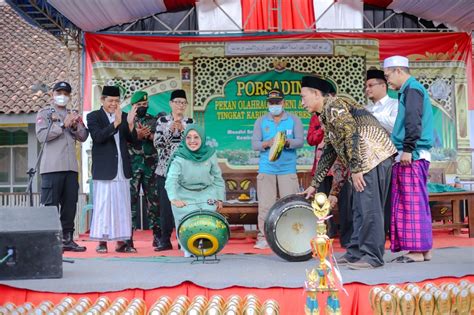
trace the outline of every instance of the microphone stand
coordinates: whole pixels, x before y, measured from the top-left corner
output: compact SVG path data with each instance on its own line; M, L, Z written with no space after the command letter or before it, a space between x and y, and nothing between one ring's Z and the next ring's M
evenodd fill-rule
M29 179L28 186L26 192L29 193L29 201L30 207L33 207L33 195L32 186L33 180L38 168L39 163L40 163L43 152L46 145L47 141L51 128L53 124L52 114L55 112L54 108L50 108L52 109L48 115L48 126L46 134L45 141L42 143L41 148L36 161L34 168L30 168L27 172Z

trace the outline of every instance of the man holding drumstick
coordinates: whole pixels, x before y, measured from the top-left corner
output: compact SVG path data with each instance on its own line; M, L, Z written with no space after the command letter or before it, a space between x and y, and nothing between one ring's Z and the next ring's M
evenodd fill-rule
M257 179L258 213L258 227L259 231L254 248L261 249L269 248L264 236L264 224L270 208L277 201L277 186L279 198L298 192L299 188L298 178L296 172L296 160L297 158L296 149L302 147L304 143L304 134L301 120L296 116L284 111L284 95L280 90L274 89L268 93L267 101L269 113L258 118L254 125L252 140L252 149L260 152L259 167ZM283 145L281 155L276 161L271 161L270 156L270 149L274 143L274 139L278 132L283 132L286 136L286 141L284 143L275 143L275 145Z

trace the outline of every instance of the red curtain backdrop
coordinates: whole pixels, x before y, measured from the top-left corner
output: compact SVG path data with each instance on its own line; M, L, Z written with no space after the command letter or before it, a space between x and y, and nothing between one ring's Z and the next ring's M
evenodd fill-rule
M259 30L278 31L278 14L276 10L268 10L271 8L278 8L278 0L241 0L242 10L242 25L245 31L254 31ZM314 17L313 0L294 0L292 1L282 1L282 30L295 29L301 30L306 29L312 25L314 30Z
M171 11L180 10L184 9L189 8L195 5L196 0L165 0L163 1L167 9L167 11Z

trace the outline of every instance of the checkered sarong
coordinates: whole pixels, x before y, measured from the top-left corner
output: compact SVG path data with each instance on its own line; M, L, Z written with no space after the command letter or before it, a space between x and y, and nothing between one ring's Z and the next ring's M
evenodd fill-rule
M396 252L405 250L414 251L426 251L432 249L432 223L427 186L427 181L429 166L429 162L425 160L418 160L413 162L408 166L403 166L397 163L393 166L392 175L392 205L391 228L391 248L392 252Z

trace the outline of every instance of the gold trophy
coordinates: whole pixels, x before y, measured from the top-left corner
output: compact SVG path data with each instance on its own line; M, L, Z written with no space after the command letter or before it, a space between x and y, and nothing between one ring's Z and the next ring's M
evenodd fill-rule
M392 284L393 285L388 285L386 289L391 293L395 293L394 291L398 288L400 288L396 285Z
M381 312L381 301L383 296L387 293L385 290L381 290L375 295L374 302L374 306L376 310L375 314L382 315L383 315Z
M319 315L319 308L317 298L317 293L319 281L319 277L317 272L314 267L310 272L306 271L307 276L307 280L305 282L305 289L307 294L306 299L305 311L305 315Z
M452 302L451 309L452 312L455 313L457 312L459 315L459 313L457 310L457 302L456 298L458 294L460 291L458 287L453 284L449 286L447 286L445 291L449 294L451 302Z
M468 290L470 298L470 307L471 313L474 313L474 284L469 284L466 289Z
M316 225L317 236L310 241L312 252L314 257L319 259L319 266L314 268L309 273L307 270L307 281L305 281L305 290L307 294L306 298L305 315L319 315L319 309L317 299L317 292L329 292L325 310L326 314L335 315L342 315L341 308L338 296L338 289L336 285L336 275L333 274L334 267L329 258L330 249L332 245L332 241L327 235L327 230L325 221L330 211L330 203L327 197L324 193L317 193L312 202L313 213L317 217L318 221Z
M435 310L435 304L434 299L432 294L426 291L421 291L420 294L419 303L418 307L421 315L433 315Z
M451 310L452 302L450 296L450 294L445 291L439 291L434 294L436 307L437 314L444 315L446 315L451 314Z
M378 306L376 302L376 298L378 293L383 290L381 287L373 287L369 292L369 301L372 312L376 315L378 315Z
M405 292L404 294L400 296L398 305L399 313L401 315L414 315L416 311L416 301L414 296L409 292Z
M456 294L455 299L457 314L462 315L469 315L471 306L469 305L473 303L472 299L470 302L470 296L468 290L464 289L462 289Z
M390 293L387 292L381 296L380 301L380 314L387 315L396 315L397 313L397 299Z

